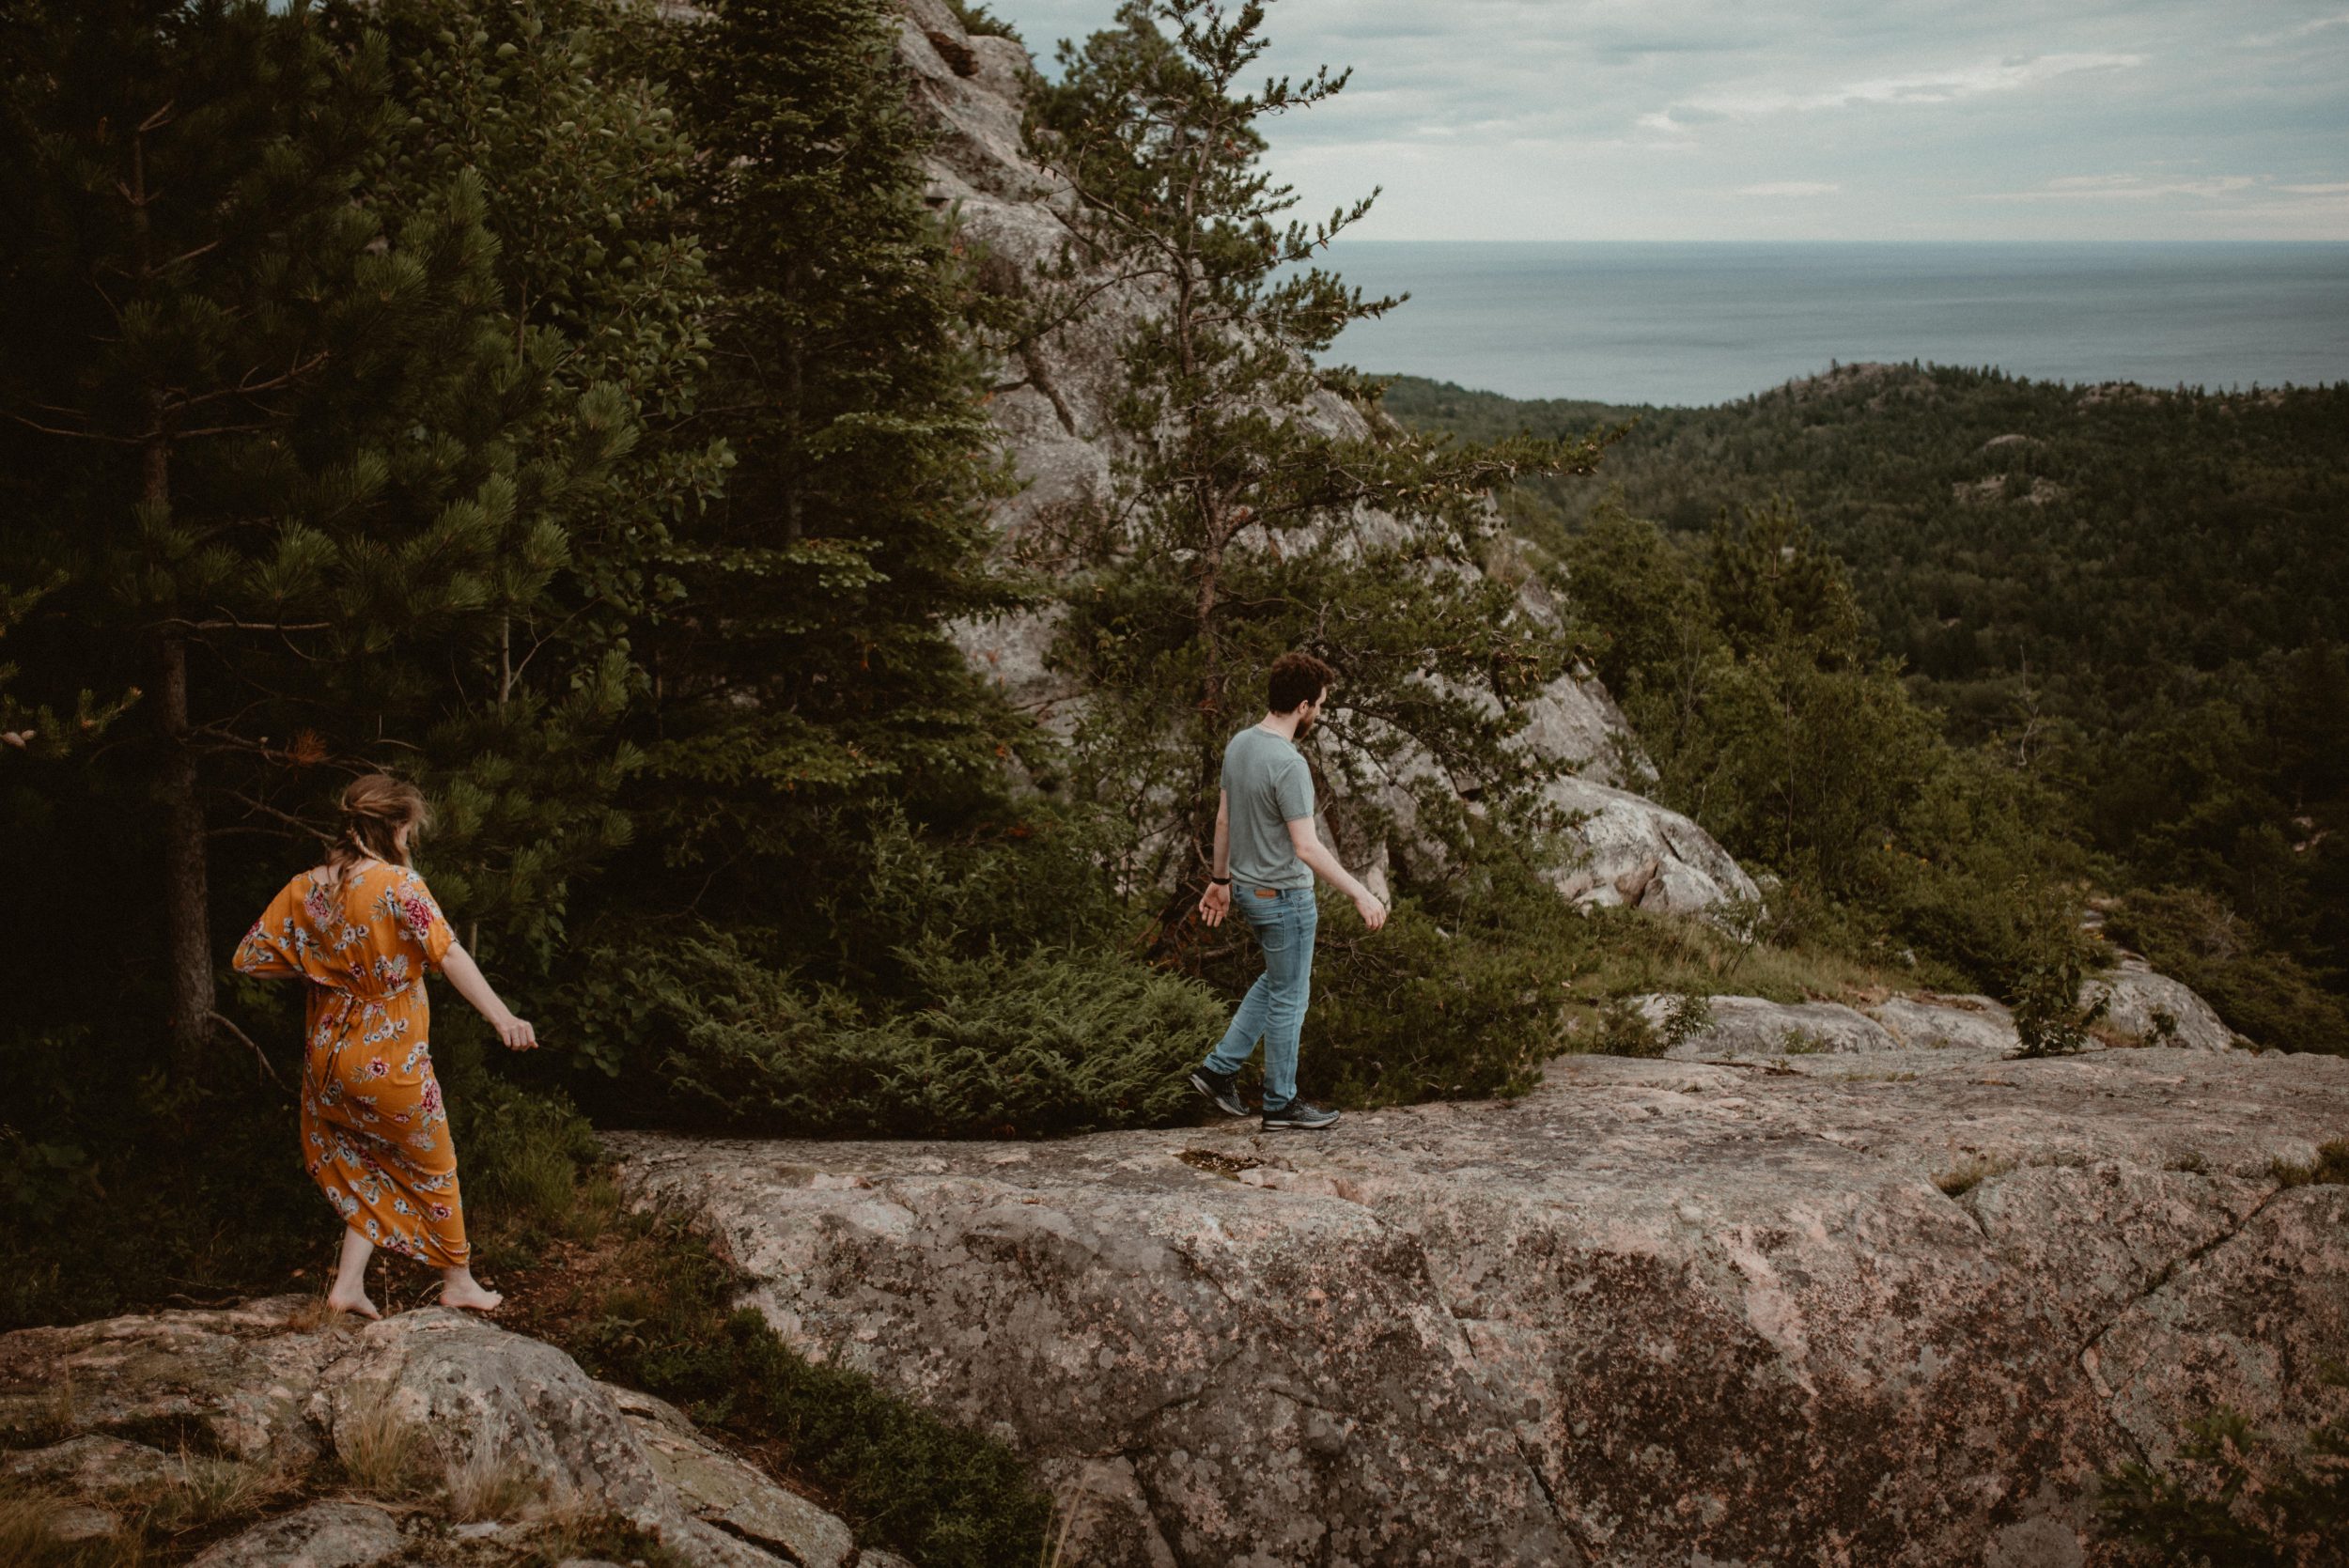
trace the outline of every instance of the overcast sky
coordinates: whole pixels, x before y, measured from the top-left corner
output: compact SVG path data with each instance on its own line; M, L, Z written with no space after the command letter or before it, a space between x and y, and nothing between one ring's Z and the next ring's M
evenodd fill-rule
M2349 5L2280 0L1273 0L1268 23L1274 68L1297 74L1320 62L1354 67L1353 83L1334 102L1270 126L1273 168L1319 213L1377 183L1386 194L1355 235L1371 239L1673 240L2349 239ZM1049 70L1053 42L1106 25L1112 0L991 0Z

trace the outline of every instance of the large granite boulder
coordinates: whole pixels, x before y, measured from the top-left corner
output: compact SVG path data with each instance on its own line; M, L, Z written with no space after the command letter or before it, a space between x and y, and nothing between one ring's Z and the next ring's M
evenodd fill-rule
M613 1138L636 1200L682 1205L754 1281L747 1298L801 1350L853 1365L950 1416L998 1430L1083 1503L1075 1560L1108 1564L1455 1562L2073 1564L2097 1556L2089 1491L2099 1469L2168 1452L2179 1423L2219 1398L2282 1428L2341 1406L2316 1369L2349 1353L2349 1188L2283 1185L2272 1170L2349 1132L2349 1060L2145 1048L2020 1063L1897 1042L1890 1049L1717 1063L1563 1057L1526 1099L1353 1114L1327 1136L1264 1137L1246 1123L1023 1145L710 1141L642 1134Z
M2083 1006L2102 998L2108 1008L2101 1021L2105 1029L2147 1044L2171 1045L2193 1049L2224 1051L2243 1043L2207 1002L2184 983L2155 971L2142 956L2123 950L2111 969L2083 984L2080 998Z
M1900 1043L1884 1025L1845 1004L1830 1002L1781 1003L1755 997L1722 995L1703 999L1711 1021L1671 1048L1666 1055L1678 1060L1704 1060L1708 1058L1814 1054L1863 1054L1900 1049ZM1650 1024L1661 1028L1679 998L1656 993L1632 1000Z
M712 1442L665 1403L592 1380L560 1349L441 1307L395 1314L382 1322L322 1321L315 1300L284 1296L228 1310L147 1314L0 1335L0 1476L57 1504L52 1534L86 1538L114 1533L175 1487L210 1500L241 1496L261 1517L224 1534L195 1560L206 1568L353 1568L386 1560L487 1568L543 1562L559 1522L582 1517L624 1521L695 1568L867 1568L892 1560L882 1552L859 1553L848 1526ZM327 1484L370 1495L300 1501L304 1492Z
M1977 994L1952 995L1928 992L1892 996L1862 1009L1906 1048L1960 1048L1989 1054L2003 1054L2019 1049L2020 1040L2009 1009L1993 998Z

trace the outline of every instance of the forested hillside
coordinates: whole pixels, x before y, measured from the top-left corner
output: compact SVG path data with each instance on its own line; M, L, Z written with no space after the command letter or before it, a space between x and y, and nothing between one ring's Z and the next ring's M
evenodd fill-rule
M1987 743L2060 801L2064 832L2096 852L2108 888L2136 888L2131 933L2259 1037L2320 1045L2340 1029L2340 1015L2303 987L2341 995L2349 939L2349 386L2217 395L2029 382L1990 370L1868 365L1847 366L1735 403L1696 410L1520 401L1407 378L1392 386L1386 407L1413 426L1475 436L1626 427L1595 477L1528 481L1515 495L1516 519L1558 567L1580 557L1598 594L1634 519L1650 522L1664 555L1700 577L1735 519L1780 503L1844 567L1871 638L1957 744ZM1594 654L1632 706L1665 685L1664 661L1632 627L1594 619Z

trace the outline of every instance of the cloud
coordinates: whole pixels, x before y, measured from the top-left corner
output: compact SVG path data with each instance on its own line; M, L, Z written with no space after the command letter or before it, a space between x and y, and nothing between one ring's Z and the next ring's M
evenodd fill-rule
M2320 188L2347 179L2349 0L2109 0L2071 8L2032 0L1276 0L1266 20L1273 49L1246 77L1307 71L1321 61L1356 67L1351 86L1325 108L1270 122L1268 168L1317 212L1378 184L1386 191L1361 239L2349 239L2349 193ZM988 0L1039 48L1109 25L1118 0ZM1747 195L1744 192L1834 183L1839 192ZM2278 34L2274 47L2243 47L2252 33Z
M2213 199L2267 184L2265 177L2232 175L2183 180L2149 181L2133 174L2060 177L2034 190L1986 194L1986 199L2015 201L2076 200L2149 200L2179 195Z
M1797 197L1821 195L1841 191L1839 183L1810 181L1776 181L1752 184L1738 188L1735 194L1743 196L1765 197Z
M1863 106L1946 103L1992 93L2015 91L2073 74L2127 70L2145 64L2148 56L2139 54L2073 53L1988 61L1937 70L1865 79L1821 90L1803 92L1735 92L1695 95L1685 101L1686 106L1740 118Z
M2263 48L2301 39L2322 31L2349 24L2349 11L2342 11L2310 20L2282 31L2247 37L2241 40L2246 46Z
M2349 194L2349 181L2337 183L2287 184L2277 187L2281 191L2299 194L2331 195Z

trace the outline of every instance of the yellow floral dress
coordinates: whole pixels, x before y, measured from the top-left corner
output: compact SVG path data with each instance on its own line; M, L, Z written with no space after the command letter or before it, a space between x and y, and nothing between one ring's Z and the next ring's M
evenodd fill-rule
M430 1061L425 972L439 967L453 939L450 928L421 877L408 868L368 860L350 868L338 888L312 871L295 877L240 943L233 965L242 974L307 980L305 1050L299 1123L308 1172L347 1224L383 1248L446 1268L469 1261L454 1153L442 1095Z

